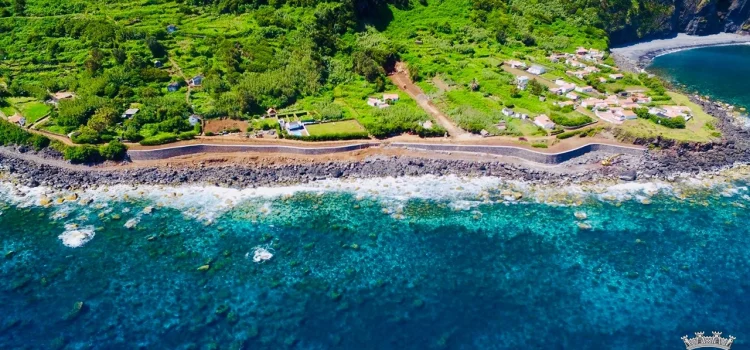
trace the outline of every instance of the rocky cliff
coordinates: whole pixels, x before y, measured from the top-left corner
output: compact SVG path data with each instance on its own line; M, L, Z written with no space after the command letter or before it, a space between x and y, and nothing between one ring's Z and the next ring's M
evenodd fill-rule
M611 24L610 35L613 44L629 42L645 38L668 35L682 32L693 35L705 35L723 32L738 32L750 30L750 0L640 0L632 1L626 11L623 6L609 5L619 2L615 0L607 5L608 15Z

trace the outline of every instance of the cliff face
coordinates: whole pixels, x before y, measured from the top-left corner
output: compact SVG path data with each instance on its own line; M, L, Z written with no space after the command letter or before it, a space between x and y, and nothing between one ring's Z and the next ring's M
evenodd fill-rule
M712 34L722 32L736 32L742 30L744 26L748 24L748 20L750 17L750 0L678 0L679 4L675 16L678 31L690 34L701 35Z
M610 36L612 44L630 42L645 38L661 36L676 33L685 33L693 35L706 35L724 32L731 32L750 31L750 0L635 0L627 11L623 11L622 7L610 7L607 15L613 25L610 30Z

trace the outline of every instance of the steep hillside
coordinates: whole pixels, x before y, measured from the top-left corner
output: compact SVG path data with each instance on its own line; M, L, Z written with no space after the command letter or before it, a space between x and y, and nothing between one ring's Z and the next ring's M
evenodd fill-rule
M746 31L750 29L750 1L745 0L616 0L602 2L604 12L602 14L606 21L612 24L609 28L611 43L618 44L628 42L647 37L665 35L678 32L682 32L694 35L704 35L722 32L731 32Z

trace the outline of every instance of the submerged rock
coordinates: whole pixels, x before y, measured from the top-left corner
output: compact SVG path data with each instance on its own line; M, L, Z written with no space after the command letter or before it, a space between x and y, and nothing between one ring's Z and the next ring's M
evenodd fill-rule
M197 268L197 271L206 271L210 269L210 265L206 264L207 265L203 265Z
M586 220L587 218L587 214L584 212L580 211L576 211L574 214L575 218L579 220Z
M64 320L69 321L70 321L76 318L80 315L84 308L84 303L81 301L75 303L71 311L68 312L63 318Z

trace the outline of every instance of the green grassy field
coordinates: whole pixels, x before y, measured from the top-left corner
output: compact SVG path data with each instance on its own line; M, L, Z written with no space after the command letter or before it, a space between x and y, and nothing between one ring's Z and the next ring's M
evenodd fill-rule
M689 107L692 112L692 118L686 122L686 129L671 129L656 124L648 120L640 119L625 122L620 127L632 137L641 137L646 138L659 136L680 141L687 141L708 142L718 138L714 131L706 124L713 124L715 119L706 113L697 105L689 101L687 96L674 92L666 92L675 104Z
M330 134L336 134L351 133L362 132L366 130L355 120L346 120L344 121L332 122L326 123L307 125L306 128L310 135L314 136Z

